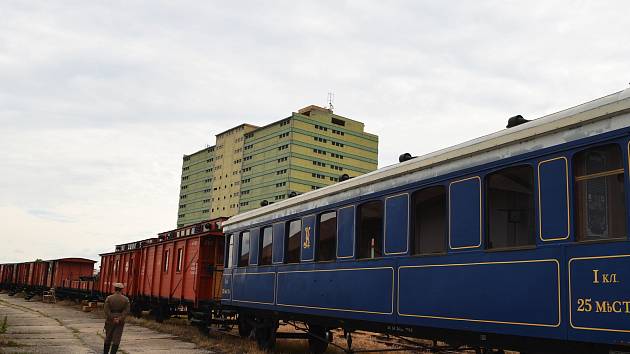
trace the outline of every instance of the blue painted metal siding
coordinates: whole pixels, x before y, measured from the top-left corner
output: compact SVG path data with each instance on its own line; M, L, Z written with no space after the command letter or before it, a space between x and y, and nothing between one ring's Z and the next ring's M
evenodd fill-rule
M285 222L281 222L273 224L273 232L272 236L273 240L272 251L272 262L275 264L284 262L285 242L286 237L285 226Z
M232 277L232 293L232 300L236 302L263 304L274 305L275 281L275 272L245 273L237 273L235 272Z
M291 308L305 308L327 312L332 311L352 312L370 314L392 314L393 306L394 269L390 266L380 268L355 268L337 269L292 271L278 272L277 303L280 307Z
M257 265L259 261L258 259L259 257L260 239L259 241L260 233L260 228L254 228L250 230L250 245L249 264L252 265Z
M452 182L449 187L449 247L452 249L463 249L480 247L482 243L481 224L481 181L479 177L472 177L463 180Z
M348 206L338 210L337 218L338 222L337 226L338 228L337 232L338 236L337 243L337 258L354 258L355 236L355 206Z
M400 267L399 273L399 297L398 312L401 316L430 319L442 319L446 320L548 327L559 327L561 322L560 295L560 262L554 258L543 260L520 260L496 262L487 262L456 264L431 264Z
M540 162L538 166L539 180L539 230L540 238L544 241L566 240L570 235L569 224L568 164L566 157L558 157Z
M409 234L408 230L409 226L409 194L403 194L387 198L385 204L385 255L399 255L408 253L409 239Z

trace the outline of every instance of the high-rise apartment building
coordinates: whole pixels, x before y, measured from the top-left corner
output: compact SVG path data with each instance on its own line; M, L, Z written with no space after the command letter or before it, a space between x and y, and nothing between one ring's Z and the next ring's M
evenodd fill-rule
M336 183L344 174L353 177L375 170L378 162L378 139L376 135L364 132L364 124L335 114L331 110L316 106L310 106L300 110L289 117L252 131L245 135L245 139L242 168L239 211L245 211L257 208L262 204L271 203L287 198L292 193L300 194Z
M378 139L376 135L364 132L364 124L335 114L331 110L316 106L310 106L300 110L289 117L260 128L246 123L216 135L216 145L183 157L178 218L177 225L181 227L216 217L226 217L287 198L293 193L300 194L338 182L343 175L354 177L377 169Z

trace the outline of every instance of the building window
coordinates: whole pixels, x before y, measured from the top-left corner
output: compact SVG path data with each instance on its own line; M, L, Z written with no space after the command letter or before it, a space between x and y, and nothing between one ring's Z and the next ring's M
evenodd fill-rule
M490 174L486 178L486 220L488 248L501 248L535 245L534 216L534 205L533 170L531 166L526 165L507 168Z
M176 270L177 272L181 272L182 271L183 259L183 248L179 248L178 251L177 266Z
M412 196L412 254L421 254L442 253L446 251L447 219L447 200L445 187L441 186L435 186L415 192Z
M164 253L164 272L167 273L169 269L169 250L166 250Z
M577 153L573 159L575 207L575 231L577 241L592 241L609 239L626 238L626 211L624 185L624 171L621 150L618 145L612 144L593 148Z
M272 250L273 246L272 243L273 239L272 232L272 227L265 227L262 231L261 249L260 256L260 260L259 265L272 265Z
M301 235L301 220L294 220L289 223L289 228L287 236L287 248L286 263L300 263Z
M240 233L239 253L239 257L238 266L240 267L244 267L248 266L249 262L250 242L250 235L249 231Z
M375 200L360 205L357 209L357 251L359 259L363 259L378 258L382 256L383 242L383 202L379 200Z
M332 123L337 125L344 126L345 126L345 121L341 120L342 119L334 118L334 116L331 120Z
M319 216L319 225L318 230L319 238L316 244L317 252L317 261L327 261L334 260L336 256L337 222L336 211L331 212L324 213Z

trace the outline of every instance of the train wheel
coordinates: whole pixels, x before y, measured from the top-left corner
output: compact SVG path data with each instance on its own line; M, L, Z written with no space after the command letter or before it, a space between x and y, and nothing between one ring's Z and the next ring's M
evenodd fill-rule
M313 354L321 354L325 352L328 346L328 342L326 340L326 329L320 326L311 325L309 328L309 337L308 341L309 345L309 352Z
M238 319L238 327L239 335L242 337L246 337L250 336L251 333L253 328L252 326L249 322L249 317L243 314L239 314Z
M255 329L255 335L258 346L261 350L271 350L275 345L275 336L276 328L273 326L262 326Z

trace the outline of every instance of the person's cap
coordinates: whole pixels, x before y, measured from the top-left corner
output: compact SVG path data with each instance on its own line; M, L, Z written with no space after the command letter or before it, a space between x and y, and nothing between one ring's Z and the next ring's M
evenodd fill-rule
M121 283L114 283L113 285L115 289L123 289L124 287L125 286Z

